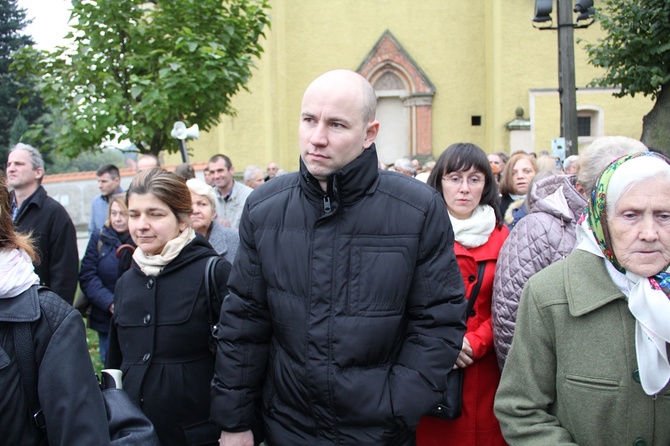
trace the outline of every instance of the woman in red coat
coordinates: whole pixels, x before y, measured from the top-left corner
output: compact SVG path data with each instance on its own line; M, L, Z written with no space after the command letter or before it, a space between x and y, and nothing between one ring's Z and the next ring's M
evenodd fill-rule
M466 295L469 299L478 280L478 262L485 262L485 268L480 289L468 321L462 349L454 367L464 368L462 416L453 420L444 420L427 416L423 417L417 429L417 446L456 445L496 446L506 444L493 411L494 396L500 379L500 373L494 352L491 319L491 300L496 262L500 249L508 234L508 230L503 224L499 208L497 186L486 155L483 150L474 144L458 143L447 148L439 158L427 182L444 196L455 236L455 251L466 289Z

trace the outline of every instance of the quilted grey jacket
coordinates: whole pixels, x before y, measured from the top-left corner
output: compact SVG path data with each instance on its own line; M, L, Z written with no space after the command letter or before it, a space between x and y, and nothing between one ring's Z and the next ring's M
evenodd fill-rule
M519 301L523 288L530 277L547 266L567 256L573 249L576 243L575 226L587 203L586 199L575 189L576 176L553 175L542 179L534 184L528 196L529 214L518 222L501 248L496 269L492 301L492 321L494 336L494 344L499 366L502 369L512 341Z

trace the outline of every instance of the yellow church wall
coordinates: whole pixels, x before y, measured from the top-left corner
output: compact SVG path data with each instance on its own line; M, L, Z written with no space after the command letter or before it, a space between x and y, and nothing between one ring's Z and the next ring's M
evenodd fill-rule
M509 132L504 125L514 118L515 108L522 107L531 122L535 150L547 149L551 139L560 135L560 107L558 95L558 41L556 31L540 31L532 27L534 0L476 0L465 2L450 0L271 0L272 27L265 32L264 51L246 91L241 92L232 100L238 116L224 118L217 128L188 143L194 154L192 161L203 161L216 153L225 153L231 157L239 174L248 163L264 166L268 161L275 161L288 171L298 169L298 150L297 131L302 93L308 84L319 74L334 68L357 69L385 31L389 30L436 88L432 109L432 153L436 158L449 144L460 141L475 142L488 152L500 150L509 151ZM651 103L647 98L614 99L609 91L580 91L600 72L587 64L585 50L576 44L576 83L579 89L577 106L601 107L604 111L605 132L640 138L642 116L650 110ZM603 33L596 24L587 29L575 29L575 37L593 41ZM481 116L482 126L471 126L471 116ZM179 162L179 155L172 155L167 161Z
M513 119L515 108L521 106L525 111L525 117L531 119L535 151L549 149L553 138L560 136L560 102L558 92L558 36L556 30L540 30L533 27L531 21L534 10L534 0L505 0L505 6L496 9L500 16L496 23L506 25L498 27L500 45L499 72L504 73L501 90L495 105L494 115L501 117L495 124L505 123ZM624 135L639 139L642 129L642 118L654 104L647 98L616 98L612 96L612 90L596 89L587 86L591 81L602 74L601 70L588 64L588 56L584 46L586 42L594 43L605 35L597 22L587 28L574 28L575 75L577 107L598 108L604 110L604 135ZM508 132L496 124L494 142L496 147L507 151L515 149L509 147ZM551 90L554 92L537 101L537 90ZM592 139L580 137L580 147L584 147ZM557 17L555 1L553 17Z

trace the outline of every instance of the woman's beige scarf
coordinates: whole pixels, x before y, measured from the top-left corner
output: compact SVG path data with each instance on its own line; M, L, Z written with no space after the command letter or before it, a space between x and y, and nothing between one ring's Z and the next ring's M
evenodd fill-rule
M184 230L174 239L168 241L160 254L154 255L146 255L139 247L134 250L133 258L140 268L142 272L148 276L157 276L167 264L177 257L183 248L195 238L195 231L189 226Z

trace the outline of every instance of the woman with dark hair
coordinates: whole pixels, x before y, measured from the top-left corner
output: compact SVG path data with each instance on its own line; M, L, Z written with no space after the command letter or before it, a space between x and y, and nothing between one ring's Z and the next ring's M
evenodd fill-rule
M105 407L92 365L86 342L85 328L80 314L51 290L39 286L39 277L34 273L33 261L38 260L30 237L16 232L12 217L9 195L4 177L0 176L0 404L3 413L0 419L0 437L2 444L13 445L23 444L36 445L101 445L110 443ZM27 395L31 386L37 394L40 412ZM34 362L32 369L20 367L22 359ZM23 349L20 339L34 346L33 352ZM28 332L21 338L17 336L22 330Z
M109 328L113 311L113 300L116 281L129 268L129 263L119 262L117 255L117 249L123 245L135 246L128 230L128 214L125 199L125 193L113 195L109 201L108 217L102 228L92 233L84 256L81 263L79 278L81 290L92 304L89 320L90 328L98 332L100 354L103 364L106 362L108 344Z
M441 193L445 201L455 236L454 249L465 285L467 299L473 298L474 290L478 289L473 309L467 321L467 329L461 350L454 368L464 368L462 416L453 420L444 420L427 416L422 418L417 430L417 445L422 446L451 444L458 445L505 445L498 422L493 414L493 402L500 376L493 347L493 334L491 324L491 300L495 268L499 252L509 232L503 224L498 205L499 198L495 179L486 154L478 146L468 143L458 143L447 148L438 159L427 183ZM484 265L483 274L479 275L479 263Z
M209 423L210 385L214 372L214 356L209 349L211 312L218 321L219 308L210 311L210 296L206 295L205 272L207 260L217 255L208 242L190 227L190 216L192 212L191 195L183 179L159 168L137 173L127 192L129 231L136 244L132 266L116 283L107 367L122 369L124 389L153 423L162 445L217 445L220 429ZM225 296L230 263L222 259L217 263L216 274L219 295Z

